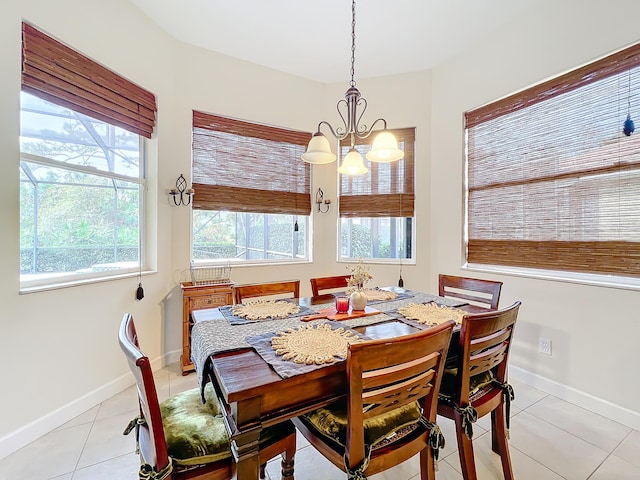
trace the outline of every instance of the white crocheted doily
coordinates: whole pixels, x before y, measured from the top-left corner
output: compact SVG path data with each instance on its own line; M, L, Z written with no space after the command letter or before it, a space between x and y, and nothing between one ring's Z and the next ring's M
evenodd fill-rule
M411 303L404 307L398 308L398 312L405 316L406 318L416 320L418 323L430 325L438 325L449 320L454 320L456 324L460 324L466 312L461 310L445 306L441 306L434 303L419 304Z
M271 318L285 318L293 314L300 312L300 307L290 302L279 300L258 300L250 303L235 305L231 308L231 313L235 316L251 320L257 320Z
M296 329L291 328L286 331L278 332L278 336L272 337L271 341L273 350L284 360L308 365L315 364L320 365L334 362L336 356L346 358L349 344L362 342L363 340L354 333L341 327L334 330L327 323L318 325L303 325Z

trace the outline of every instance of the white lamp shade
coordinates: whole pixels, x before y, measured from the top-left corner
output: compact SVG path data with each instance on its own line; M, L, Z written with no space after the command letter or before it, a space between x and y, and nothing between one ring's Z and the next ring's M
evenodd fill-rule
M372 148L366 155L366 158L371 161L385 163L396 161L404 157L404 152L398 148L396 137L391 132L384 130L378 134L374 140Z
M301 157L305 162L312 164L326 164L334 162L336 159L336 155L332 152L328 139L321 133L317 132L312 137L305 152Z
M370 170L364 165L362 157L359 153L355 148L351 148L343 160L342 165L338 169L339 173L349 175L360 175L365 174Z

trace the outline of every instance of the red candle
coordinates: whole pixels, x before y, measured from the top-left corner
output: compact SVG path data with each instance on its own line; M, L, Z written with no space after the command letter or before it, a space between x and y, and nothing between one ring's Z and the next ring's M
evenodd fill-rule
M347 296L340 296L336 297L336 309L337 313L347 313L349 310L349 297Z

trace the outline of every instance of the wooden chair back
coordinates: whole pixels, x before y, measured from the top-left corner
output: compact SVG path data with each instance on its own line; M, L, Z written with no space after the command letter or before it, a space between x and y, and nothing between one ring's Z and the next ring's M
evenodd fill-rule
M148 464L157 472L163 471L169 465L169 458L160 408L150 361L140 350L134 321L131 314L125 314L121 323L119 334L119 340L120 346L126 357L137 384L141 421L138 425L138 442L141 459L141 465ZM225 459L203 465L182 469L174 465L170 474L167 479L176 480L180 479L205 480L228 480L231 476L231 459Z
M451 320L439 326L426 329L414 334L387 339L374 340L349 345L347 360L347 375L348 383L346 441L343 447L313 429L299 418L293 420L298 429L313 446L336 466L344 471L354 471L366 465L364 473L368 476L386 470L407 460L420 453L421 479L435 479L435 467L433 451L429 443L429 434L439 432L436 425L437 399L443 370L450 341L455 323ZM364 423L366 419L401 407L415 401L419 402L422 409L422 417L406 435L401 434L394 440L382 442L369 451L369 458L365 450ZM367 457L369 462L362 462Z
M452 320L438 326L426 329L417 333L394 338L369 341L350 345L347 358L347 375L349 386L347 417L348 426L345 459L351 468L360 464L365 456L364 433L364 421L371 417L385 413L417 400L421 403L424 418L432 423L436 423L438 393L454 324ZM407 459L424 449L431 450L427 445L419 441L413 445L400 442L395 453L381 451L379 457L374 451L366 474L371 474L384 470Z
M491 371L498 382L503 383L507 382L507 367L512 338L521 302L517 302L502 310L472 315L466 315L463 319L460 334L460 340L461 354L459 358L456 395L462 405L470 403L470 378L485 372Z
M503 282L441 274L439 276L439 295L442 297L450 297L462 299L478 305L493 309L498 309L500 295Z
M119 340L120 346L126 357L136 381L139 400L140 418L137 424L138 431L137 438L141 459L141 465L147 464L156 472L161 472L169 467L169 456L158 398L150 361L140 350L135 325L131 314L124 314L119 331ZM287 428L273 427L274 434L266 434L264 444L261 436L259 457L260 465L260 479L265 478L265 467L268 460L282 453L281 468L281 480L293 480L293 466L296 447L296 434L292 422L288 421ZM194 466L181 466L174 464L165 480L229 480L232 475L232 456L220 460ZM153 478L148 476L140 470L140 478Z
M169 462L160 409L155 384L149 359L140 350L135 325L131 314L126 314L123 318L119 332L119 340L120 346L126 357L131 371L135 378L138 392L140 415L145 421L139 425L139 444L142 463L147 463L159 471L165 469Z
M341 288L346 288L348 285L348 281L350 277L350 273L345 275L325 277L310 278L311 287L313 296L319 296L321 291L333 290Z
M476 473L471 435L465 427L470 418L465 418L465 411L472 407L478 419L491 412L492 449L500 455L505 479L512 480L513 476L507 438L508 407L513 390L508 385L508 360L515 326L521 302L517 301L508 308L479 314L470 314L463 317L460 335L460 353L458 358L453 396L449 399L441 399L438 408L438 414L455 420L459 454L464 479L477 479ZM472 378L481 378L484 372L491 372L479 386ZM472 383L476 387L471 390Z
M242 303L244 299L248 298L279 295L277 296L289 295L294 298L300 298L300 280L293 280L291 281L286 281L240 285L234 287L234 299L236 304Z

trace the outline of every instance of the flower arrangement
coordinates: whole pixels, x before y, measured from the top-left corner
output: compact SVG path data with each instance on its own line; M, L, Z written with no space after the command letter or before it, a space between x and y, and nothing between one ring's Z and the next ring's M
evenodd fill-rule
M353 266L349 265L348 264L346 268L350 271L351 275L347 282L349 286L355 287L358 289L362 289L365 283L366 283L373 278L369 271L370 266L363 263L362 259L360 259L357 265Z

